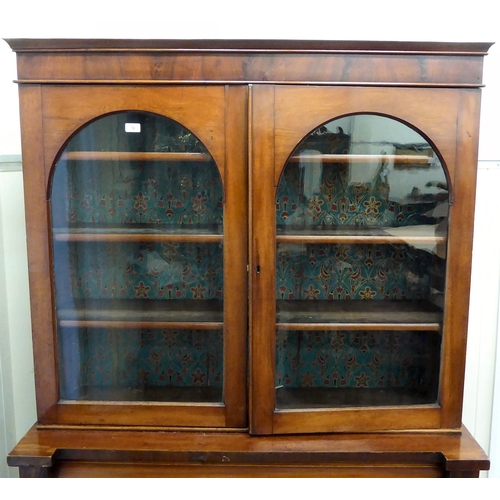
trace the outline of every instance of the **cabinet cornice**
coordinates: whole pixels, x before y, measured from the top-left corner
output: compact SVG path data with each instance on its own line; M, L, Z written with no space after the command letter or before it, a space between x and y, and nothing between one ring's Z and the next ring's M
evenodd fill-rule
M266 83L333 85L427 86L436 87L482 87L482 60L491 44L487 43L391 42L256 40L95 40L73 39L6 39L18 56L18 83L57 84L105 84L152 85L186 82L203 84L210 83L237 84Z
M430 42L388 41L302 40L261 40L239 39L159 39L153 40L143 39L65 39L12 38L5 40L15 52L39 52L76 51L92 52L97 51L108 51L117 52L121 51L140 52L148 51L203 52L225 52L282 53L290 52L301 53L416 53L422 54L445 53L459 55L476 54L485 55L492 44L487 42Z

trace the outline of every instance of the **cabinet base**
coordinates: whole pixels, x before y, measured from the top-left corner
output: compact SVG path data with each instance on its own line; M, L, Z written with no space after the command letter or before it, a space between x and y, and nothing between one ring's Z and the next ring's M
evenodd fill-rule
M457 434L425 433L352 434L307 435L257 437L242 433L175 432L71 429L49 430L34 426L8 456L8 465L20 468L20 477L478 477L480 470L489 470L489 459L465 427Z

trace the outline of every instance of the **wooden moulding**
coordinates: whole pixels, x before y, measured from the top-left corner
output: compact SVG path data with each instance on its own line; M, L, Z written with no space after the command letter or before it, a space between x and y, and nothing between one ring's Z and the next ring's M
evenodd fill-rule
M481 86L483 58L491 44L483 43L364 42L212 40L72 40L8 39L11 48L18 53L18 78L20 83L70 83L159 84L168 82L213 83L275 83L292 84L305 83L322 85L351 84L406 86L453 86L476 87Z
M142 40L112 39L5 39L15 52L36 52L81 51L85 52L104 51L124 51L137 52L162 51L183 52L187 51L206 52L249 52L256 53L279 52L294 52L307 53L311 52L342 53L381 53L396 54L401 53L424 54L449 54L466 55L471 54L486 55L488 50L492 43L482 42L433 42L357 41L288 40L196 39L189 40L181 39Z

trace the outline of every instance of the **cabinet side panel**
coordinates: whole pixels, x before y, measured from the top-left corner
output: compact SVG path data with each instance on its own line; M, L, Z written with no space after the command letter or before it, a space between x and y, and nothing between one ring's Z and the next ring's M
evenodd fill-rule
M49 220L44 165L43 128L41 90L39 86L21 86L19 90L20 94L22 141L23 167L26 210L28 259L35 372L35 382L37 398L37 411L39 420L43 422L43 416L58 400L58 381L55 355L52 292L52 276L50 264L50 247L48 239L49 229Z
M450 208L447 281L444 332L444 355L442 363L441 404L443 411L441 427L458 428L461 424L462 407L469 303L472 247L479 129L480 91L470 90L458 91L458 99L460 104L456 140L456 156L455 181L453 187L453 202Z

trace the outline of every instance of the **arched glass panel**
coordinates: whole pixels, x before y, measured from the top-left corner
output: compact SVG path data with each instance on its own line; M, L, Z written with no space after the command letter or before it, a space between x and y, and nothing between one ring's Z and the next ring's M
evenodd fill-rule
M278 409L319 407L382 406L437 403L441 348L441 334L444 302L448 205L449 196L447 178L436 151L422 135L399 121L378 115L358 114L334 120L316 129L297 146L284 168L276 197L277 250L276 288L277 306L276 373L276 405Z
M61 399L76 400L199 402L221 402L223 379L223 186L217 166L204 145L187 129L171 119L145 112L122 112L102 117L83 127L68 143L55 167L50 200L51 207L60 389Z

